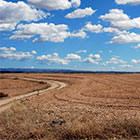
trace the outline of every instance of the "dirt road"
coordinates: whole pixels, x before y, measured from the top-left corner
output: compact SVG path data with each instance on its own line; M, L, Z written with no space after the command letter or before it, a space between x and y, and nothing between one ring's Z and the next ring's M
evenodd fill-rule
M41 80L30 78L28 78L18 77L18 79L26 80L30 81L41 82L45 82L50 85L51 85L49 88L45 89L39 91L39 95L45 94L49 91L54 90L58 90L67 86L65 83L57 81L51 80ZM10 107L13 101L22 99L27 98L32 96L36 96L38 95L38 91L33 91L35 92L31 92L27 94L16 96L9 99L1 100L0 103L0 114L4 111ZM10 77L12 79L16 77Z

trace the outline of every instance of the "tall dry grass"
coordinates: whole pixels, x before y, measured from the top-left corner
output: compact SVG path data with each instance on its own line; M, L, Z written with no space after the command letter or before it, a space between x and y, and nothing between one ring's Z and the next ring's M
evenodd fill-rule
M55 117L50 119L48 114L42 111L32 108L29 104L25 103L15 102L12 107L2 114L0 116L0 140L101 140L105 139L110 140L118 140L127 139L131 140L136 139L140 139L140 118L128 118L130 119L121 118L113 119L108 120L104 119L100 120L95 119L91 114L84 114L80 116L72 121L70 121L71 119L70 117L69 120L65 120L64 123L59 123L59 122L62 118ZM56 120L56 118L58 123L53 123L53 121L51 120Z

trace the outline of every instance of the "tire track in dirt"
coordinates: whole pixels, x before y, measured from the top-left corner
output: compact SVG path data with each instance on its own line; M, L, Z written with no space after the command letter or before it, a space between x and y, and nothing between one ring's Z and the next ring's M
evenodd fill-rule
M122 102L126 100L129 103L128 101L130 100L134 102L140 100L139 96L128 96L127 94L133 95L129 90L125 89L123 89L125 84L126 84L125 88L127 86L132 86L133 88L133 82L132 84L133 79L127 79L127 77L122 77L124 76L118 78L115 74L115 76L111 76L109 79L108 76L102 77L96 77L96 79L92 79L93 81L91 82L94 82L90 85L90 81L89 80L87 86L94 86L95 88L98 84L98 87L100 87L104 86L105 89L103 90L99 88L98 89L97 91L92 91L93 94L89 95L89 92L78 92L76 93L73 88L73 92L67 93L69 92L63 92L60 94L54 93L53 97L57 100L75 104L83 105L87 105L93 107L113 108L120 109L129 109L133 110L136 109L140 110L140 106L137 104L123 104ZM126 95L121 95L120 92L123 93L123 91L125 92L126 90ZM109 92L114 92L112 93L115 94L110 96ZM137 83L135 86L138 87ZM106 94L104 96L104 93L108 93ZM137 91L134 92L137 93ZM122 86L123 84L123 88ZM113 89L110 89L111 88Z
M112 108L124 110L132 108L131 109L131 110L135 110L137 108L139 110L140 110L140 106L136 106L130 105L132 106L120 105L109 105L105 104L107 105L103 104L100 104L90 103L78 100L74 99L76 100L72 100L61 98L59 98L58 95L57 97L55 93L53 96L56 100L70 103L82 105L85 105L93 107L98 107L102 108L100 107L107 108Z

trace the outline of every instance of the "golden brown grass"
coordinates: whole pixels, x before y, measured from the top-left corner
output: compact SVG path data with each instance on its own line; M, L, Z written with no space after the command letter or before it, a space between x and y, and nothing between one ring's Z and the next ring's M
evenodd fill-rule
M5 77L4 79L4 77L0 79L0 92L4 94L2 95L8 95L8 97L11 97L19 95L28 93L33 91L39 89L47 88L49 86L46 83L42 82L37 82L29 81L21 80L17 78L11 79L9 79Z
M92 114L88 113L85 113L81 115L76 119L72 121L64 121L64 123L60 124L58 123L54 124L52 120L57 120L58 122L63 119L62 118L58 118L58 116L54 116L53 118L49 118L49 117L48 113L31 108L26 102L26 104L17 102L13 105L11 109L8 110L0 116L0 139L5 140L96 140L101 140L105 139L109 140L118 139L116 140L125 139L140 139L140 118L123 118L119 117L115 119L108 120L107 118L103 118L105 119L99 121L94 118Z
M31 77L39 79L50 79L67 82L68 86L63 89L51 91L46 94L30 98L30 99L21 103L16 104L9 110L0 115L0 139L5 140L72 140L96 140L100 139L117 140L121 140L125 139L129 140L140 139L140 74L20 74L17 76L27 77ZM6 75L11 76L12 74Z

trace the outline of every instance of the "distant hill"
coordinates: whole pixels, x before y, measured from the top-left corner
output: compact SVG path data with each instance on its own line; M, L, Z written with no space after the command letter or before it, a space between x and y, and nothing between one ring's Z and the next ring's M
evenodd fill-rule
M140 73L140 72L132 72L118 71L87 71L77 70L63 69L38 69L24 68L0 68L0 73Z

